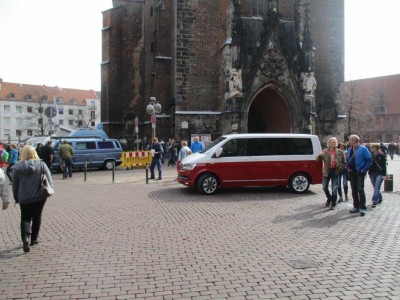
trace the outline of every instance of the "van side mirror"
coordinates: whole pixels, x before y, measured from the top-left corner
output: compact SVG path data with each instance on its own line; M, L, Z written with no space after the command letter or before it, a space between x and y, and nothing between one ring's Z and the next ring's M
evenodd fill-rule
M221 154L223 152L223 148L219 148L215 151L214 155L217 159Z

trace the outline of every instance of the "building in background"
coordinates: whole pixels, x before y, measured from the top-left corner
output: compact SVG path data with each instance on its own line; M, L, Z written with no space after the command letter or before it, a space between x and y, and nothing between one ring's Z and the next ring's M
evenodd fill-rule
M137 117L139 121L139 136L149 136L152 130L151 117L145 110L151 99L155 99L163 108L156 115L157 135L161 138L189 139L193 135L216 137L226 133L237 132L309 132L324 136L331 135L338 120L338 114L335 98L344 79L344 0L179 0L113 0L113 8L103 12L101 85L102 93L102 115L105 131L114 136L133 136L133 120Z
M345 82L342 87L338 97L338 107L340 111L339 115L342 116L341 120L338 125L338 132L341 139L346 140L348 135L353 134L358 134L364 143L373 142L379 142L388 143L393 142L398 143L400 134L400 74L395 75L385 76L380 77L363 79Z
M5 82L0 78L0 137L2 142L12 142L16 143L31 137L41 135L50 135L50 130L55 136L60 129L96 128L101 121L101 112L100 101L96 92L92 90L82 90L66 88ZM49 114L50 110L53 115Z

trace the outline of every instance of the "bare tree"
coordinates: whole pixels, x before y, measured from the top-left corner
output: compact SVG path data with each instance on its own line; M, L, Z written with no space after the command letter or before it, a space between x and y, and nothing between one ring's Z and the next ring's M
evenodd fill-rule
M362 94L368 94L366 93L362 93L355 82L351 81L342 84L336 101L338 105L339 114L346 116L345 120L347 132L346 131L345 137L353 133L357 133L360 135L364 134L369 134L372 130L371 126L373 118L373 114L371 111L371 103L370 99L362 97Z
M50 120L45 114L45 109L53 104L53 96L48 90L45 86L38 86L33 89L29 89L26 100L30 103L26 105L26 111L32 115L33 121L28 124L25 119L25 125L22 129L23 131L32 130L33 134L40 135L47 135L50 129Z
M91 122L95 120L95 115L90 111L86 110L86 108L81 108L83 109L78 109L78 110L72 117L73 121L73 125L72 126L76 128L89 128Z

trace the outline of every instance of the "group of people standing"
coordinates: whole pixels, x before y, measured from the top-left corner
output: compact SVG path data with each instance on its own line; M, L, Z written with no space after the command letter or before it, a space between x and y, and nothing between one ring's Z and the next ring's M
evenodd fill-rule
M3 168L7 165L7 176L12 186L12 192L16 204L19 204L21 213L20 229L23 251L29 252L31 246L38 244L38 238L41 225L42 212L47 199L42 193L41 188L41 180L42 176L46 176L48 183L53 187L51 172L47 164L41 160L35 148L30 145L23 146L19 151L15 150L15 145L11 143L7 163L0 165L0 195L2 199L2 209L6 210L10 203L9 199L8 184ZM3 154L6 151L2 145L0 150Z
M323 161L323 189L327 198L325 206L333 210L335 209L337 202L348 201L348 180L350 184L353 201L353 207L350 211L351 214L358 213L363 217L366 213L366 197L364 189L365 178L368 173L369 177L374 190L372 197L372 207L375 207L382 202L381 186L387 175L386 160L386 156L380 149L380 144L376 143L369 144L369 149L360 143L360 138L356 135L350 135L348 147L342 143L338 143L337 138L333 137L328 140L327 147L318 155L317 160ZM344 191L344 201L342 195ZM331 189L328 187L331 183Z
M188 141L181 141L179 149L176 144L174 139L169 139L166 150L168 154L168 166L176 166L179 171L179 163L187 156L193 153L199 152L205 148L204 144L200 140L199 136L195 136L189 148L187 142ZM152 156L152 160L149 168L151 173L150 179L154 179L159 180L162 180L162 159L164 152L164 147L159 142L157 137L153 138L151 146L149 146ZM158 175L157 179L156 179L155 174L155 169L156 165L158 170Z

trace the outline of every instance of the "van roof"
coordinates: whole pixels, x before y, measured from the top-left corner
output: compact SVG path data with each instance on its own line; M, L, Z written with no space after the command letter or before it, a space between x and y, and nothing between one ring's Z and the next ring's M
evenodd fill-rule
M316 135L292 133L236 133L234 134L229 134L223 135L224 137L235 138L242 138L251 137L255 138L256 137L283 137L287 138L291 137L302 138L309 137L313 137L317 138L317 136Z
M88 141L118 141L115 139L108 139L97 137L86 137L88 138L82 137L61 137L63 138L58 138L55 140L62 142L65 140L70 141L79 142L79 141L83 142Z
M102 130L88 129L80 129L70 132L68 136L73 137L95 136L99 136L99 137L108 139L109 138L107 134Z

